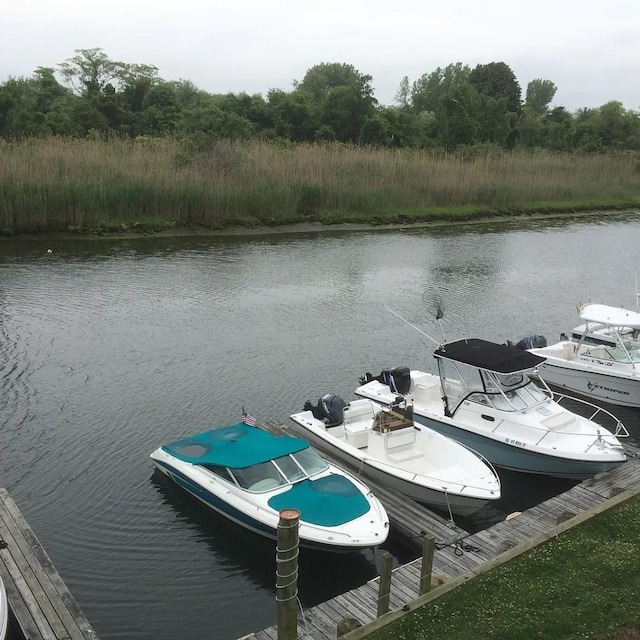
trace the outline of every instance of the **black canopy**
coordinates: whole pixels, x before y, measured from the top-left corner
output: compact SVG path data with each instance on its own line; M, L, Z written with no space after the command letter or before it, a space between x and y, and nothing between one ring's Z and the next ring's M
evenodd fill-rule
M509 345L495 343L475 338L474 339L460 340L442 345L434 351L434 356L444 358L502 374L522 371L534 368L545 360L544 358Z

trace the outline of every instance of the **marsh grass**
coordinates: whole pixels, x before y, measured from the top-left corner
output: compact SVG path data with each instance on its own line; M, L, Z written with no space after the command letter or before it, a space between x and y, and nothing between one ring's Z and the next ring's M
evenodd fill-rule
M373 640L401 639L442 640L528 640L532 638L560 640L606 640L640 638L640 497L636 496L497 568L476 578L378 632L367 636Z
M637 160L630 155L580 156L546 152L510 153L495 150L478 154L436 154L414 150L382 150L334 145L307 145L281 146L259 142L215 141L195 146L174 140L101 141L52 138L0 144L0 232L13 233L136 226L144 219L163 225L200 225L217 228L239 225L272 225L311 220L326 222L417 222L435 219L464 219L496 212L505 213L632 205L640 202L640 173Z

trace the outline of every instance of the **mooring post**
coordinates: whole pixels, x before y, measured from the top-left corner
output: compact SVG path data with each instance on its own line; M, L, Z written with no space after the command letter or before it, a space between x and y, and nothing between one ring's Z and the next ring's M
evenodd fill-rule
M298 590L297 585L298 573L299 537L299 524L300 512L295 509L283 509L280 513L277 534L277 549L276 562L277 592L276 596L277 604L277 634L278 640L297 640L297 602Z
M435 544L435 537L425 534L423 537L423 549L419 591L419 595L422 595L430 591L431 587L432 577L433 563Z
M383 562L380 576L378 600L377 617L380 617L389 611L392 569L393 557L389 552L384 552L382 556Z

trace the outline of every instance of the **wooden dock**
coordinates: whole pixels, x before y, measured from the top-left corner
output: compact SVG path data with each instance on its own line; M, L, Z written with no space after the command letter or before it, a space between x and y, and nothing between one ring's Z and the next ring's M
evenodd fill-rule
M480 532L466 537L455 544L443 545L437 544L433 560L433 574L453 586L467 574L497 564L496 556L506 557L512 548L517 548L526 543L534 544L545 539L563 523L581 516L585 519L592 513L599 510L621 493L640 489L640 460L636 450L627 462L609 472L586 480L564 493ZM335 640L337 636L337 623L344 618L354 618L363 626L376 620L379 594L379 577L358 588L303 612L298 619L298 637L304 640ZM406 610L418 598L422 559L418 559L394 570L392 576L390 604L390 611ZM254 640L277 640L277 626L246 636Z
M0 489L0 571L7 595L9 605L25 640L97 640L97 636L59 575L53 564L6 489Z

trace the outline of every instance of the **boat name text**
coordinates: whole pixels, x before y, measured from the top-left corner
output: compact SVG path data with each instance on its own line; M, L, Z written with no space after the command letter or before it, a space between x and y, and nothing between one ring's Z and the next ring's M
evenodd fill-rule
M590 391L594 391L599 389L607 392L622 395L628 396L629 392L603 386L589 381L587 382L587 386Z

